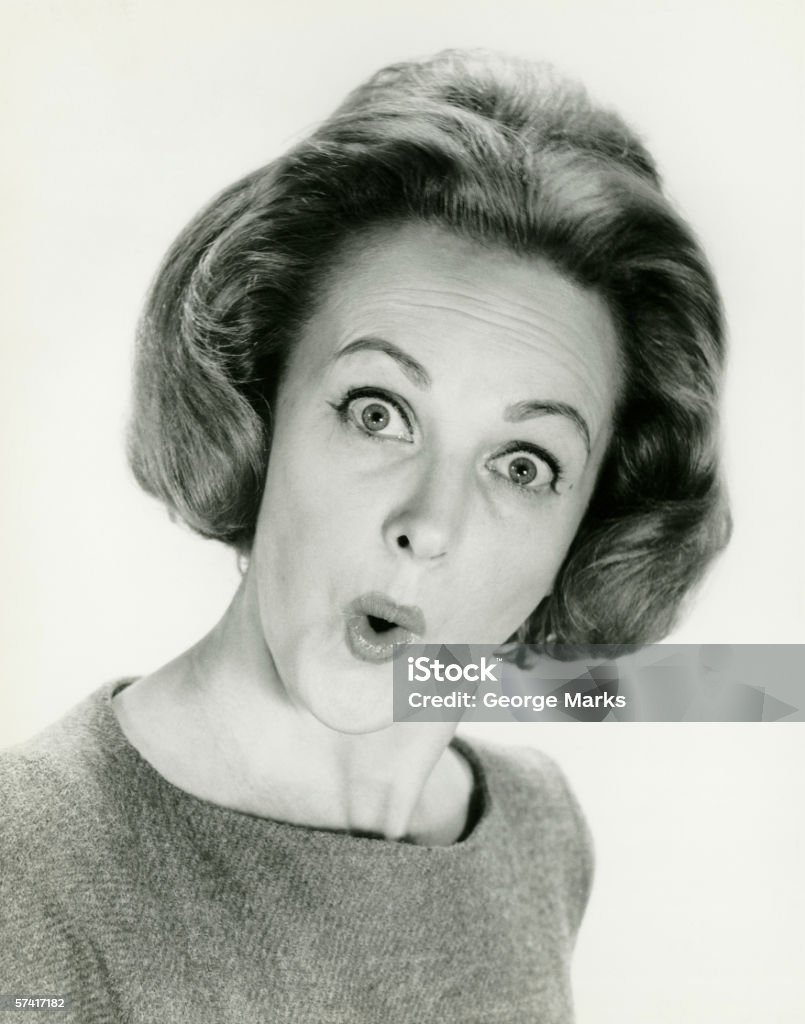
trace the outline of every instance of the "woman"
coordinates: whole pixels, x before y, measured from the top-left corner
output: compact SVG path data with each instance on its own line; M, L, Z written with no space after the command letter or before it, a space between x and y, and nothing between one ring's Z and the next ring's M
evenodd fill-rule
M359 89L312 135L214 200L179 237L157 277L141 325L129 456L139 482L195 530L235 546L246 564L241 586L220 623L194 647L144 679L107 686L38 738L3 757L3 859L10 901L0 962L5 991L71 996L79 1020L456 1021L569 1021L569 957L591 883L590 844L576 804L556 766L531 751L516 756L454 740L455 723L393 723L390 661L397 642L628 644L658 640L669 630L682 599L727 539L728 520L718 474L716 412L723 353L721 315L715 286L697 242L664 197L652 159L624 122L542 67L484 53L447 52L427 61L385 68Z

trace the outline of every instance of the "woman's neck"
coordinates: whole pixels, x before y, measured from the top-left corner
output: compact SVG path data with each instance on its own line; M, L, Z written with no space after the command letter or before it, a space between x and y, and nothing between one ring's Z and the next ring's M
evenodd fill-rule
M169 664L120 692L113 702L120 725L129 740L165 779L198 797L251 814L317 828L353 831L397 840L404 838L429 845L450 845L464 830L473 781L470 766L449 744L456 723L397 723L367 734L345 734L329 728L288 698L260 632L255 630L246 587L242 586L220 623L202 641Z

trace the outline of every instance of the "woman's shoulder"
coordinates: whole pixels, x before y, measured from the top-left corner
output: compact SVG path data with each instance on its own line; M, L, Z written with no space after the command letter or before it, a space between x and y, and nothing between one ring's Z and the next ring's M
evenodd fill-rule
M114 684L106 684L90 694L58 720L28 740L0 751L0 853L18 860L25 850L62 846L73 835L86 834L90 811L100 809L109 759L114 756L113 734L109 703Z
M550 756L533 747L503 745L473 738L458 740L459 747L471 762L485 790L491 820L495 821L496 842L506 846L506 855L520 864L525 873L532 872L565 892L573 931L578 926L590 893L594 870L594 851L592 837L584 813L564 771Z
M525 808L544 814L582 818L579 805L565 774L555 760L541 750L530 746L501 744L473 738L457 740L457 744L471 762L477 773L479 769L496 791L499 800L512 807Z
M106 684L90 694L55 722L27 741L0 751L0 887L4 912L0 916L0 975L18 990L60 992L90 990L89 974L82 974L92 957L92 928L86 923L94 920L97 887L107 885L109 851L120 838L120 795L114 779L115 742L109 701L115 684Z

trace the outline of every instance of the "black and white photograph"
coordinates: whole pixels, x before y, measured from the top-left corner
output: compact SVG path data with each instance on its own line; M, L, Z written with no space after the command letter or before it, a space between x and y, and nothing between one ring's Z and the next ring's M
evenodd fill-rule
M63 1020L78 1024L800 1024L804 1019L805 827L805 474L803 13L794 2L550 0L259 3L254 0L8 0L1 10L3 241L0 611L0 1021Z

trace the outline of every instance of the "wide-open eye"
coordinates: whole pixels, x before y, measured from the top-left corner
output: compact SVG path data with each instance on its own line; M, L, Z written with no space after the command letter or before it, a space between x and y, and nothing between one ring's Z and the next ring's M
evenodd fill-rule
M393 439L408 442L413 441L413 433L408 417L400 406L389 397L375 392L357 394L353 392L341 403L342 416L363 432L379 439Z
M554 458L548 453L531 446L524 447L519 443L487 461L487 467L516 488L531 492L554 486L560 476L560 467Z

